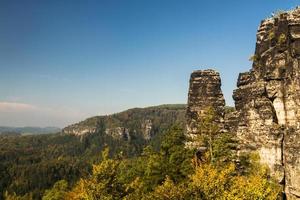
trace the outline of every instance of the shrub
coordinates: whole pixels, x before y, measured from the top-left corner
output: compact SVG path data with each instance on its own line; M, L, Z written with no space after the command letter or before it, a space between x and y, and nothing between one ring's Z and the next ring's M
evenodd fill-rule
M273 31L269 32L268 39L269 40L271 40L275 38L275 33L276 32Z
M256 62L258 60L258 56L256 55L252 55L249 57L249 61Z
M278 39L278 43L281 45L285 43L287 39L286 35L284 33L280 34L280 35Z

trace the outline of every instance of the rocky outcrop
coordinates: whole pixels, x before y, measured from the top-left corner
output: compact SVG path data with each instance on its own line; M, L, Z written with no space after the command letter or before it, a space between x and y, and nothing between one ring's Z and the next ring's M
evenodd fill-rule
M201 117L204 117L206 109L210 107L214 108L216 112L215 121L222 125L224 119L224 115L225 101L221 89L221 81L219 73L214 70L208 69L210 70L206 70L200 71L202 70L195 71L191 74L190 81L190 86L188 96L187 119L187 131L189 136L193 137L193 135L197 134L198 130L197 125Z
M98 133L100 130L100 128L96 126L83 126L80 124L75 124L67 127L62 130L63 133L66 134L78 136L86 136L92 134ZM117 127L111 126L113 127L109 127L105 128L104 133L111 136L116 139L123 139L127 141L131 140L131 136L130 132L137 134L137 130L134 130L136 129L130 130L129 128L118 126ZM152 122L149 118L142 123L140 128L142 137L146 140L150 140L152 137L154 133L152 131Z
M99 134L107 136L111 136L113 139L129 141L135 140L136 141L141 141L143 140L148 141L157 136L161 134L173 125L177 123L183 126L185 122L185 115L186 105L178 105L166 105L156 106L145 108L136 108L127 110L123 112L105 116L100 116L92 117L78 123L66 127L61 131L65 134L83 137L95 134Z
M62 133L72 135L78 136L82 136L90 134L93 134L97 132L98 131L97 127L93 126L82 126L78 124L74 124L76 125L72 125L67 127L62 130Z
M106 134L111 136L116 139L123 139L127 141L130 141L131 137L130 132L129 134L129 130L128 128L120 127L116 127L114 128L107 128L105 131Z
M260 155L260 159L262 163L267 165L270 169L271 176L282 184L288 199L300 199L300 99L300 8L291 11L279 14L271 18L262 21L257 33L257 39L255 52L252 69L248 72L240 73L237 83L237 88L233 94L236 111L223 115L224 102L220 86L219 74L211 70L194 72L191 77L187 114L188 118L188 122L187 129L188 133L193 134L193 122L196 121L204 107L213 106L223 121L219 121L227 130L235 134L239 142L238 153L249 152L256 152Z
M80 123L72 125L71 125L63 129L62 132L65 134L77 136L81 137L97 133L101 131L101 126L87 125L83 125ZM131 137L129 131L129 129L124 127L111 127L109 128L105 128L104 133L107 135L109 135L116 139L122 139L127 140L129 141Z
M142 128L143 138L146 140L150 140L152 136L153 133L152 132L153 125L151 120L149 119L147 120L145 120L143 124L142 122Z

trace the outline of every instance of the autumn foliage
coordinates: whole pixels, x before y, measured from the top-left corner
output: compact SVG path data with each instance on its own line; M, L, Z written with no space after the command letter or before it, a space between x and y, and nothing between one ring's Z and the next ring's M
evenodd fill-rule
M177 127L173 127L166 135L159 152L155 151L150 148L146 148L141 156L130 159L124 159L120 158L112 159L108 157L108 148L102 152L103 161L93 166L93 174L89 177L80 180L76 184L64 197L65 199L84 200L93 200L100 199L111 200L115 199L134 200L138 199L147 200L182 200L186 199L221 200L229 199L240 200L261 200L263 199L270 200L279 198L281 190L280 186L268 178L268 170L261 166L257 160L247 160L252 164L246 167L251 167L256 170L248 170L247 173L241 173L234 162L210 162L209 158L204 162L196 166L192 162L195 158L192 150L184 148L184 135L182 130ZM227 145L219 145L219 148L227 148ZM211 153L207 153L208 158Z

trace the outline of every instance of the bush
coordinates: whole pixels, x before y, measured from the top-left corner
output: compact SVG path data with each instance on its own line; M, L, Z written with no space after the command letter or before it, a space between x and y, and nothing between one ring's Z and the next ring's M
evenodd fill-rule
M278 39L278 43L281 45L285 43L287 39L286 35L284 33L280 34L280 35Z

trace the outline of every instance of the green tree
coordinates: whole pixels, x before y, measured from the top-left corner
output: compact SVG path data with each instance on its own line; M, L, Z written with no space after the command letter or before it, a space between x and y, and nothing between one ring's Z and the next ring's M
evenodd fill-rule
M209 160L211 164L219 164L232 161L236 155L234 151L237 145L237 141L235 140L234 135L230 133L226 133L221 131L218 117L215 111L212 107L209 107L202 112L202 113L198 115L198 123L197 128L198 132L196 136L192 141L199 147L203 147L207 148L205 158Z
M209 154L210 161L212 164L215 160L214 149L214 141L218 134L220 134L220 128L216 120L217 117L214 108L210 107L206 108L203 113L199 114L198 115L198 128L197 126L198 132L197 137L196 137L194 142L198 143L196 144L202 145L200 144L207 146Z

